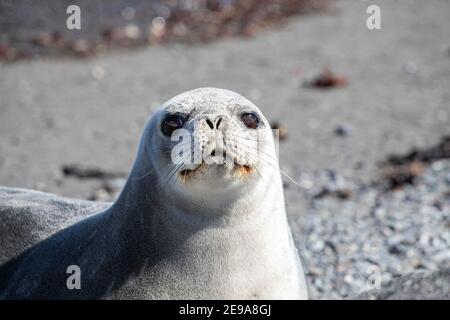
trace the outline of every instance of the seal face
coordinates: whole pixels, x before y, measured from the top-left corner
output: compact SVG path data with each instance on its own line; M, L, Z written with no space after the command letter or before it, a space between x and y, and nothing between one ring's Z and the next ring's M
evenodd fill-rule
M243 97L231 91L211 88L203 88L184 93L166 102L155 116L154 127L158 134L153 136L152 144L149 148L152 154L159 153L160 157L154 165L158 167L160 182L172 192L188 198L210 200L212 194L237 193L239 189L247 189L256 183L259 178L270 179L274 171L264 168L272 166L277 168L276 154L274 153L272 133L269 124L259 109L252 103Z
M282 183L272 134L267 119L255 105L237 93L215 88L202 88L183 93L164 103L148 122L141 138L136 159L128 179L120 195L110 208L63 229L26 250L0 267L0 298L101 298L134 299L306 299L307 293L303 272L286 218ZM82 275L80 290L69 290L66 285L68 265L78 267Z

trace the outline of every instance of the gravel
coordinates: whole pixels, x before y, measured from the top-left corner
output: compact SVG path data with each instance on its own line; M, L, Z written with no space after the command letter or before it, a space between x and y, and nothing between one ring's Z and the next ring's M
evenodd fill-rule
M290 216L292 225L301 226L294 232L300 254L303 258L313 297L323 299L339 299L353 297L362 292L373 288L377 283L381 288L391 285L391 280L398 275L421 271L434 271L450 267L450 185L448 178L450 171L450 160L441 160L434 163L427 168L422 176L418 177L415 185L407 185L400 189L388 192L379 184L368 185L346 180L336 172L318 172L308 178L302 177L303 195L307 204L305 215ZM343 200L331 192L321 197L316 197L324 188L331 190L350 190L352 195L349 200Z

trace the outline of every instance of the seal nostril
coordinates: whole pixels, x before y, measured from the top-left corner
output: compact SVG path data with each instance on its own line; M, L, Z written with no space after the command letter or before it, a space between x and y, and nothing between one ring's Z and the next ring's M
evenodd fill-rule
M206 119L206 121L208 125L212 130L213 128L213 123L208 119Z
M218 129L220 124L222 120L222 118L220 117L217 122L216 125L216 129Z

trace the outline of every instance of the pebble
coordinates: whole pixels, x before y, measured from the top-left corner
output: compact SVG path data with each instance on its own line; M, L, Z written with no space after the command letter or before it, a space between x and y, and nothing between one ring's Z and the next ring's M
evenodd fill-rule
M448 173L445 178L446 183L449 185L450 185L450 173Z
M38 45L42 47L46 47L50 46L53 40L53 38L51 34L46 32L40 32L34 37L33 42L37 45Z
M450 249L448 249L440 252L433 256L433 260L434 260L439 263L442 263L444 261L450 260Z
M403 69L406 73L411 74L416 74L418 70L417 64L415 62L411 61L410 61L403 64Z
M102 80L104 78L105 74L105 69L103 67L99 66L94 66L91 71L91 73L92 77L96 80Z
M89 50L89 43L87 40L83 39L78 39L71 43L71 48L74 52L78 54L83 55L87 54Z
M334 133L338 136L345 137L351 134L351 128L349 126L345 125L339 125L335 128Z
M121 13L123 19L129 21L134 19L135 17L135 9L133 7L129 6L128 6L124 8Z
M109 192L105 189L103 188L101 188L95 191L93 197L92 195L92 200L99 201L111 201L111 196Z
M141 32L140 28L135 24L129 24L124 27L123 32L125 39L132 40L136 40L140 38Z

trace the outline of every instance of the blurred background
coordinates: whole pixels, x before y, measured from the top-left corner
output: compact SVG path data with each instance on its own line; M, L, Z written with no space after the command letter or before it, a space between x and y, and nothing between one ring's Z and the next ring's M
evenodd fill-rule
M102 201L111 201L120 189L132 164L144 124L160 104L178 93L198 87L211 86L233 90L247 97L260 107L275 128L280 129L280 167L299 184L285 180L286 203L290 224L304 264L313 297L337 299L352 297L377 285L386 286L399 275L417 271L430 272L448 270L450 262L450 1L386 0L248 0L52 1L0 0L0 185L37 189L65 196ZM74 4L80 6L81 30L70 30L66 27L67 7ZM380 7L381 29L370 30L366 23L370 4Z

